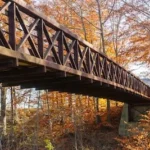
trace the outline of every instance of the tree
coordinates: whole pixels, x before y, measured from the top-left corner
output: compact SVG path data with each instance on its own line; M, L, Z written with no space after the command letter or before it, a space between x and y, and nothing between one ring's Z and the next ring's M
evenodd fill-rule
M125 8L123 10L125 14L125 23L128 24L129 28L130 34L128 34L128 48L125 44L126 48L126 51L124 51L124 55L126 55L126 59L130 60L130 62L139 62L142 64L144 63L149 65L150 64L149 53L149 38L150 26L149 28L150 23L149 19L150 17L150 13L149 8L150 2L146 0L132 1L121 0L123 1L123 6L121 7Z
M5 135L6 135L7 122L6 121L6 96L7 88L1 87L1 117L0 121L1 125L1 129L0 129L2 134Z
M102 21L102 6L101 8L102 1L98 0L96 0L97 4L98 12L99 19L100 33L100 38L101 40L100 41L102 45L101 49L102 47L102 52L106 55L107 55L105 47L107 46L105 46L105 42L104 27L104 21ZM107 114L108 112L107 119L109 123L110 121L110 101L111 100L107 99ZM98 102L98 99L97 100Z

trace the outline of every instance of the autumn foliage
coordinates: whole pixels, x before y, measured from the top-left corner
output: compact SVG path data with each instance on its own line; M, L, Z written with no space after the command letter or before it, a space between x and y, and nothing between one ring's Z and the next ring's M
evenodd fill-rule
M102 99L99 99L99 110L97 110L96 102L94 97L64 93L60 93L56 91L50 92L46 91L38 92L33 96L31 90L23 92L19 91L14 99L14 103L12 104L15 108L12 114L10 106L7 111L7 134L2 141L0 139L0 144L5 145L4 150L30 150L37 149L41 150L46 149L51 150L55 148L59 150L82 149L90 150L95 149L108 149L112 148L117 150L118 148L130 150L134 149L141 150L146 150L150 149L149 127L150 121L150 114L146 115L140 122L137 129L132 130L133 135L129 138L119 138L117 133L122 107L122 103L111 102L111 121L109 124L107 120L106 100ZM139 64L150 65L150 14L150 0L77 0L24 0L30 5L42 12L48 17L55 20L69 29L75 34L94 45L98 51L104 52L109 57L110 57L119 64L127 68L132 63L138 62ZM0 26L3 26L4 31L8 26L8 18L3 13L0 17ZM17 31L17 36L22 37L23 31ZM96 116L100 116L100 123L96 124ZM0 7L5 3L1 0L0 0ZM31 19L27 18L28 22ZM24 14L23 17L27 17ZM118 140L120 144L118 145Z
M38 94L34 100L20 101L16 104L21 105L17 108L17 112L14 115L15 121L12 126L11 120L11 116L8 117L8 123L11 127L8 126L7 130L7 134L3 140L5 143L3 147L6 150L9 146L12 150L17 148L19 150L26 149L31 150L36 147L39 149L43 150L44 147L54 147L57 149L61 148L65 150L75 146L80 149L81 147L87 148L100 146L98 141L97 145L93 145L96 140L96 136L104 136L102 132L108 132L109 135L113 133L112 137L117 136L112 132L117 130L120 118L122 107L121 103L116 106L116 102L111 101L111 121L113 124L108 123L107 121L106 100L99 99L99 106L100 110L98 113L95 107L95 99L92 97L65 93L53 92L49 92L45 91L40 94L40 98ZM101 118L101 122L97 124L95 118L98 114ZM108 147L110 145L103 141ZM24 98L29 96L28 93ZM91 138L95 138L94 142ZM115 142L115 146L118 144ZM8 114L10 113L8 110Z
M129 128L130 136L131 137L120 139L117 140L120 142L120 146L121 145L123 150L131 150L135 149L140 150L149 150L150 148L150 127L149 129L150 121L150 112L147 112L147 114L142 116L142 118L139 123L136 123L137 125L138 126L133 128L132 126Z

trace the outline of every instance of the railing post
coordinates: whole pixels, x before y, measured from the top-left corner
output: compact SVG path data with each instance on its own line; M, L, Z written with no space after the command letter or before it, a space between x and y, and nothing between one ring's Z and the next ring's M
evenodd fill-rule
M98 72L98 76L100 76L100 62L99 53L96 59L96 67Z
M90 55L91 51L90 48L87 48L86 59L86 64L88 69L88 73L91 73L91 62ZM93 58L92 57L92 59L93 59Z
M134 90L134 78L132 74L131 83L131 89Z
M150 87L148 87L148 97L150 97Z
M74 47L74 60L78 71L79 69L79 61L78 58L79 60L79 56L78 49L79 51L78 45L78 41L76 40Z
M41 19L38 24L37 30L38 34L38 51L42 59L43 59L44 55L43 49L44 45L43 43L44 39L43 34L44 33L43 30L43 20Z
M62 43L64 43L63 38L63 32L61 31L58 38L58 50L59 58L61 62L62 66L64 64L64 60L63 47L64 44Z
M16 19L16 5L12 0L12 2L9 7L8 10L9 25L9 41L10 45L14 51L15 49L16 51L16 21L15 23Z

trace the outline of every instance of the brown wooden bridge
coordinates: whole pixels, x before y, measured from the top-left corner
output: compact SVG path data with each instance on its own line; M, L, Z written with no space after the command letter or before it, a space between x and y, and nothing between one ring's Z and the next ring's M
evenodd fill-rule
M0 13L0 82L5 86L15 86L19 85L23 88L30 88L34 87L38 89L46 89L70 92L72 93L83 94L98 97L108 98L129 103L143 104L150 103L150 88L138 78L98 51L90 44L71 32L63 26L52 20L46 17L20 0L7 0L3 1L1 0Z

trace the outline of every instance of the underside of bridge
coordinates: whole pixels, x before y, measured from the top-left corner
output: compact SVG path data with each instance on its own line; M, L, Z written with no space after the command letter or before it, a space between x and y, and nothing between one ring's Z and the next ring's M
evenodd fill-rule
M122 87L114 86L116 85L109 84L109 82L96 80L93 79L85 76L79 75L75 75L68 70L62 70L64 69L60 66L59 70L51 65L53 67L47 67L43 65L39 64L41 63L36 60L33 60L29 57L27 60L27 55L23 54L21 54L20 53L21 57L15 55L15 52L2 47L0 47L1 54L0 59L0 81L4 87L11 86L21 86L21 88L35 88L39 90L48 89L51 91L56 91L73 93L92 96L112 99L118 101L124 102L132 104L136 103L137 105L146 104L144 103L149 104L150 103L148 98L129 91L125 89L123 91ZM16 60L15 57L19 57Z

